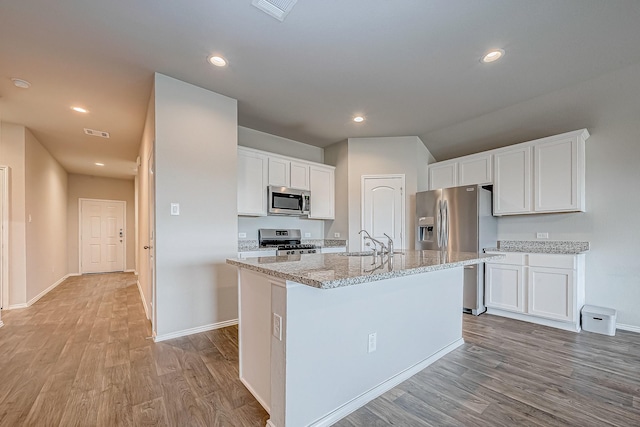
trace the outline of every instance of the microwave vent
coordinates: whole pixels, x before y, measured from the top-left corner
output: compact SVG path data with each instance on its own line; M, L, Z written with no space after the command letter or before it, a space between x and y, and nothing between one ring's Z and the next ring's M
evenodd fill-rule
M282 22L289 13L295 4L296 4L297 0L253 0L252 5L256 7L271 16L277 19Z

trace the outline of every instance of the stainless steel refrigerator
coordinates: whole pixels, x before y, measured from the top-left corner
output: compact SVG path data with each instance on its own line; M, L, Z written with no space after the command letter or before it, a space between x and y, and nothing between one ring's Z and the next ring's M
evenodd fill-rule
M418 228L416 236L416 250L438 250L446 252L479 252L488 247L497 247L497 220L492 215L492 192L490 187L472 185L421 192L416 193L416 215ZM464 267L463 311L477 315L487 311L484 302L484 264Z

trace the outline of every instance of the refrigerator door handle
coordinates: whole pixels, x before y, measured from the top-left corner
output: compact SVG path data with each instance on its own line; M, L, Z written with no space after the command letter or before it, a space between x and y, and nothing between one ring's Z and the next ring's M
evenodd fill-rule
M437 242L438 248L440 248L442 244L442 201L440 200L439 199L438 204L436 219L436 226Z
M447 248L449 243L449 226L450 228L449 219L448 202L446 199L443 204L443 248Z

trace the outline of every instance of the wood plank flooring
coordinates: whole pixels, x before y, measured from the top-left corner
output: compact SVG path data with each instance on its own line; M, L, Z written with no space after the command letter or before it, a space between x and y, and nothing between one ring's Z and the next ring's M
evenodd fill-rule
M151 333L132 273L73 276L30 308L2 312L5 327L0 328L0 426L264 426L268 416L238 379L238 351L237 328L231 327L158 343L148 339ZM464 345L431 366L337 423L338 427L371 426L566 426L640 426L640 334L618 331L616 338L585 332L577 334L489 315L476 317L464 315Z

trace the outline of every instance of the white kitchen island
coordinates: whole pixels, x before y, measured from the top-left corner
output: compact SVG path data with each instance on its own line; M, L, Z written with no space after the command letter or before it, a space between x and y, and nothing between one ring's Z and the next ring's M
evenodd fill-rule
M328 426L416 373L462 344L462 308L463 266L501 258L477 253L443 253L435 251L408 251L382 263L379 256L374 264L372 256L347 256L339 254L318 254L226 260L238 267L239 293L240 379L270 414L269 427Z

